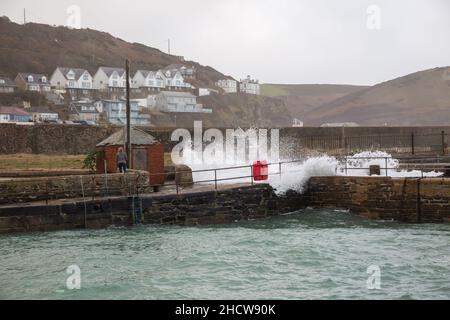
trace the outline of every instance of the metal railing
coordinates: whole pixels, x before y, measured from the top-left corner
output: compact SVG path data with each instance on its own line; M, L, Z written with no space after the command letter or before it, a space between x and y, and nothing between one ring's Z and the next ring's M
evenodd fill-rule
M282 168L289 164L302 163L307 159L300 159L267 163L268 173L254 176L253 169L254 165L246 165L194 170L178 170L162 173L150 173L144 175L146 182L141 182L143 175L137 174L132 180L131 175L124 175L124 177L130 177L128 181L124 181L125 185L119 186L111 186L108 182L110 174L101 174L89 176L80 176L80 183L79 187L70 186L70 190L61 189L55 182L62 182L68 177L35 178L3 179L14 181L22 180L35 182L36 188L40 191L35 191L31 186L29 190L18 192L0 192L2 197L13 197L19 200L11 203L24 202L28 199L35 197L40 201L45 201L48 205L48 201L71 198L91 198L92 200L109 198L112 196L138 196L142 194L153 192L160 187L174 187L177 195L190 183L179 183L175 177L174 182L169 181L159 184L152 183L152 177L158 177L183 173L192 174L192 175L210 172L214 178L210 179L195 180L194 184L214 184L214 190L219 190L219 183L248 179L245 183L253 185L255 183L255 178L263 177L278 176L281 178L283 174L293 174L302 171L291 168L284 172ZM358 157L347 156L343 157L336 157L339 164L335 171L336 176L339 168L345 176L352 170L370 170L369 166L358 167L349 165L349 160L380 160L385 164L379 167L381 173L384 169L385 176L389 176L389 170L393 170L397 171L399 167L389 167L389 160L395 160L395 158L385 156L373 157ZM248 170L248 174L242 174L240 173L236 176L218 178L218 172L224 172L228 170L240 170ZM421 172L421 177L424 177L424 171L443 171L450 170L445 167L437 165L414 169ZM424 158L433 161L441 161L439 157ZM275 166L278 170L270 172L269 168ZM409 160L418 159L425 159L418 157L416 158L409 158ZM101 182L104 184L99 186L97 182ZM41 189L45 185L44 190Z
M353 150L382 150L400 154L425 154L429 153L445 155L447 152L449 144L448 137L450 135L442 131L439 133L434 133L418 134L413 132L402 134L379 134L369 135L347 136L343 135L327 136L297 136L296 145L308 149L338 153L342 153L346 154Z

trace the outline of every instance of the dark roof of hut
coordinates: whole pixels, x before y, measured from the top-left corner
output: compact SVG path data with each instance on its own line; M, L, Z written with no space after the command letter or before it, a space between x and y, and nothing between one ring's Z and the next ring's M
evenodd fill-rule
M148 145L153 144L158 142L153 136L139 129L131 128L131 145ZM97 147L101 146L118 145L124 145L126 141L126 137L127 137L125 129L121 129L108 137L99 143L98 142Z

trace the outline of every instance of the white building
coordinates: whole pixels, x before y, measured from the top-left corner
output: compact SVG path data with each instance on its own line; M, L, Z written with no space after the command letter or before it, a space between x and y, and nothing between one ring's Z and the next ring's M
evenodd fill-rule
M196 76L196 68L193 66L187 66L183 64L171 64L164 69L167 69L177 71L179 71L184 78L195 78Z
M221 79L223 80L218 80L216 83L217 86L221 88L227 93L236 93L237 91L237 81L236 81L232 79Z
M59 118L58 113L52 111L45 107L32 107L27 110L30 115L31 115L33 122L38 122L55 121L59 120Z
M125 69L121 68L109 67L99 67L99 68L93 78L93 88L98 90L121 91L125 90L126 86L126 73ZM131 78L130 83L131 85Z
M196 102L196 96L190 93L184 92L163 91L156 96L156 108L159 110L169 112L201 112L209 113L212 111L209 109L203 109L203 105Z
M86 69L74 68L61 67L57 67L50 78L50 82L52 86L56 89L78 89L87 90L93 88L93 80L91 75Z
M292 127L303 127L304 124L302 123L304 122L296 118L293 119Z
M137 70L132 80L132 88L146 88L154 90L160 90L165 88L166 80L164 74L160 71L138 70Z
M260 85L258 80L253 79L248 75L246 79L241 79L240 84L240 92L251 94L259 95L260 93Z
M360 125L354 122L343 122L341 123L325 123L319 126L322 127L357 127Z
M147 98L147 107L152 109L156 107L156 96L158 95L148 95Z
M166 68L162 70L161 71L165 78L165 85L166 87L175 89L175 90L183 88L190 88L189 84L184 82L184 79L181 73L181 72L176 69L170 69Z

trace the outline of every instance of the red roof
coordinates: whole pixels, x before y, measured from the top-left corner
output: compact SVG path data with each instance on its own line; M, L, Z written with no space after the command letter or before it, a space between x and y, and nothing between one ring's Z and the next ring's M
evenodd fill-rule
M0 114L10 114L20 116L29 116L29 114L23 109L16 107L10 107L0 106Z

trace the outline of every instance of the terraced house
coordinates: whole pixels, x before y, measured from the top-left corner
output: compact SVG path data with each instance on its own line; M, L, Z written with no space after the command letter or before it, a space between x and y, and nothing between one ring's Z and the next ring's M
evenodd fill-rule
M29 91L44 92L51 92L51 85L49 81L47 76L43 74L27 73L20 73L15 77L15 82L18 87L23 90Z
M65 67L57 67L50 78L50 82L52 86L56 89L73 91L76 90L88 90L93 89L93 80L91 74L85 69Z
M15 91L17 87L17 85L10 79L6 77L0 76L0 93L11 93Z
M106 115L106 119L109 123L119 125L125 125L127 120L126 115L126 102L124 99L112 100L107 100L105 99L95 103L97 104L101 103L101 106L97 106L97 108L102 110ZM140 107L138 101L130 100L130 121L131 125L137 125L146 126L150 124L150 114L142 114L142 107Z
M31 118L30 114L25 111L24 109L15 107L4 106L0 106L0 123L11 122L17 122L19 123L24 122L28 122L32 119Z
M97 71L93 78L93 88L98 90L107 91L125 91L126 85L126 73L124 68L107 67L101 66ZM130 81L131 84L131 78Z
M166 79L164 75L161 71L137 70L132 80L132 87L135 88L145 89L149 91L159 91L165 87Z

